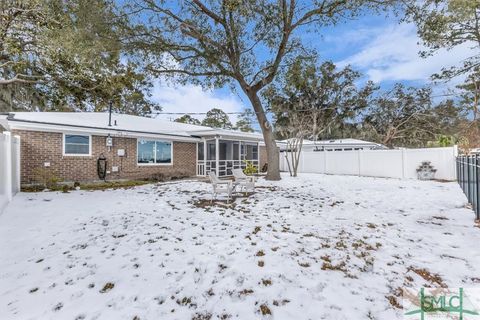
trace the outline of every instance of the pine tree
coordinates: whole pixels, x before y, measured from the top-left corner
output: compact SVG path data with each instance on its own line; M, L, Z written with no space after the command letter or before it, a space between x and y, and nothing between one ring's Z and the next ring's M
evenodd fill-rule
M206 116L202 122L202 125L205 126L216 128L227 129L232 129L232 124L227 114L222 110L217 108L214 108L207 112Z
M252 132L256 131L253 128L254 120L256 117L254 112L250 109L245 109L239 116L239 118L237 122L236 121L235 129L244 132Z
M192 117L191 115L186 114L182 116L176 119L175 118L175 122L190 124L196 125L200 125L202 123L197 119Z

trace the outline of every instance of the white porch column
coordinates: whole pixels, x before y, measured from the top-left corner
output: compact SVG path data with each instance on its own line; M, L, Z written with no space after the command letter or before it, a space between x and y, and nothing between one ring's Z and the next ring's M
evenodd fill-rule
M11 133L9 132L4 132L5 141L4 152L4 160L3 160L5 168L5 175L6 173L4 184L5 190L5 194L8 200L8 202L12 200L13 196L12 187L12 173L13 175L12 168L12 140Z
M203 138L203 153L204 157L203 162L203 175L206 175L207 161L207 143L206 138Z
M257 142L257 162L259 168L260 166L260 144L261 143Z
M239 141L238 142L238 159L237 159L239 162L239 167L241 170L242 166L242 162L241 147L241 143L243 142Z
M217 135L215 138L215 151L216 171L216 175L219 176L219 138Z
M20 146L21 140L20 136L17 135L12 137L12 142L14 142L15 155L14 159L12 159L12 164L15 168L15 173L14 171L15 178L14 193L20 192L21 188L21 173L20 175L21 167L21 150ZM14 164L13 162L14 160L15 162Z

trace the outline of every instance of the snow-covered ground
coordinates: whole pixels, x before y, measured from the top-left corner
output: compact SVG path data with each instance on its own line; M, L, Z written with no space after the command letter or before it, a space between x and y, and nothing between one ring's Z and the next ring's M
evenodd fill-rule
M394 319L403 318L401 288L428 286L478 287L480 282L480 229L475 226L473 212L465 207L466 200L456 183L425 182L310 174L275 182L260 181L257 193L250 197L238 198L228 208L222 203L210 204L210 184L197 181L186 181L144 186L126 190L92 191L77 191L66 194L45 192L18 194L0 218L0 319L310 319Z

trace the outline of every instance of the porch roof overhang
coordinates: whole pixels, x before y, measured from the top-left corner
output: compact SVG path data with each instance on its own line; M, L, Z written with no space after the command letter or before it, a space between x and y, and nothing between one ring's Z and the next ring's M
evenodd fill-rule
M263 136L258 133L252 133L237 131L217 129L211 129L207 130L192 131L190 132L192 135L206 139L214 139L216 138L230 140L236 140L250 142L263 142Z

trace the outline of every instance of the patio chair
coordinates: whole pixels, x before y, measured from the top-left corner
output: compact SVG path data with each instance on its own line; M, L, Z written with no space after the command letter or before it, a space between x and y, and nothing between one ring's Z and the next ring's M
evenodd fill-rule
M227 194L227 201L228 203L232 195L234 188L233 182L230 180L220 180L217 176L215 172L211 171L209 173L209 177L212 184L213 190L212 198L211 203L215 198L216 200L217 195L221 193Z
M253 176L246 176L242 169L233 169L232 172L233 175L235 180L235 184L241 188L241 190L255 192L255 177Z

